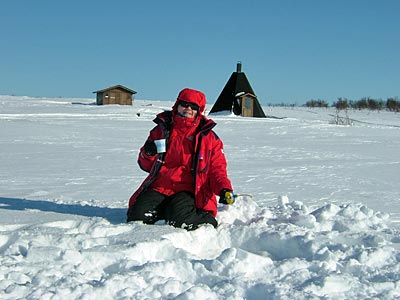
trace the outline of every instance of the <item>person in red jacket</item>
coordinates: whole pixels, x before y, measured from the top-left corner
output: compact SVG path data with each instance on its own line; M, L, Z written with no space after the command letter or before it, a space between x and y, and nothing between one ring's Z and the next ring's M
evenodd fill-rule
M138 159L138 163L141 169L150 173L135 193L130 197L127 215L127 222L134 221L142 221L146 224L153 224L160 220L165 220L170 225L191 230L197 229L200 224L210 224L217 228L218 223L215 218L217 213L217 202L216 195L219 195L219 203L230 204L234 202L233 188L227 174L227 164L223 150L223 143L213 130L216 123L203 115L206 103L206 96L201 91L185 88L179 94L171 111L166 111L157 115L154 121L157 125L152 129L145 143L141 148Z

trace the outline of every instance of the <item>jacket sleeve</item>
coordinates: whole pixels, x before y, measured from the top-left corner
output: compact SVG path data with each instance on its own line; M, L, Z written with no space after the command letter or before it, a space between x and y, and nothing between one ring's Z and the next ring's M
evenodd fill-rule
M140 149L137 162L138 162L139 167L144 171L149 173L151 170L154 164L157 159L157 155L151 156L146 154L144 148L144 144ZM161 129L159 125L158 125L151 130L149 135L146 141L153 141L159 139L161 135Z
M223 149L223 145L222 141L218 138L216 138L213 143L213 147L211 149L210 165L209 174L210 185L212 190L214 194L219 195L222 189L228 189L233 190L231 182L228 177L227 172L227 163Z

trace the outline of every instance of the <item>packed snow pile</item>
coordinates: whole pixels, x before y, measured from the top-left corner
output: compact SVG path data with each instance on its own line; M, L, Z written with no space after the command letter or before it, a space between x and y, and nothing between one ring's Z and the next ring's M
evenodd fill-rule
M375 297L379 299L394 299L400 296L400 251L393 246L400 242L398 235L387 226L387 215L377 213L359 203L340 206L330 204L312 210L301 202L292 202L284 197L276 206L261 208L251 199L239 199L234 206L220 208L218 230L206 225L192 232L163 225L123 224L113 224L102 218L86 218L47 222L42 220L30 225L19 224L3 225L1 230L0 286L2 299L268 299L365 299Z
M207 225L191 232L165 225L162 221L154 225L125 222L127 200L146 175L136 164L137 152L153 126L152 119L156 113L171 107L173 103L138 100L131 106L95 106L92 99L54 99L8 96L0 96L0 279L0 299L225 299L400 299L400 195L398 187L400 136L400 115L386 112L351 112L354 126L338 126L330 124L332 111L321 109L308 110L304 108L265 108L266 113L280 118L255 119L226 115L215 116L217 134L223 139L228 163L228 171L236 193L251 193L254 197L239 197L233 206L219 206L217 230Z

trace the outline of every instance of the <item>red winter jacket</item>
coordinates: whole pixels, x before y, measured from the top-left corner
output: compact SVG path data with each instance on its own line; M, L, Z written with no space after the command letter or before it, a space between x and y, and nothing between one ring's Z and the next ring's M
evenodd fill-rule
M166 153L162 153L151 156L145 154L144 147L140 149L138 163L142 170L150 173L128 202L130 208L138 196L148 189L153 189L166 195L170 195L182 191L188 191L194 193L196 207L209 212L215 217L217 213L217 204L216 197L224 188L232 190L232 186L226 171L227 164L223 151L223 144L212 129L217 123L201 114L196 118L196 126L187 123L194 119L184 119L169 110L158 114L154 122L158 125L151 130L148 140L167 139L167 148Z

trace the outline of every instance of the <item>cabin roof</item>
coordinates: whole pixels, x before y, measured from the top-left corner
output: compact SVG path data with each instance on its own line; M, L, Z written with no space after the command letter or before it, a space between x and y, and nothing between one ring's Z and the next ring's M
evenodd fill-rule
M109 90L116 89L118 88L126 91L132 94L136 94L137 92L126 87L121 85L117 85L110 87L100 90L92 92L94 93L98 93L105 92Z

